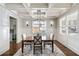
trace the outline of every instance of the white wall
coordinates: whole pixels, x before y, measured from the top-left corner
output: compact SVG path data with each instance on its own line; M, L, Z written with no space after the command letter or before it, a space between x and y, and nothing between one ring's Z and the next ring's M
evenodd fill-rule
M9 16L8 18L9 14L8 16L8 10L4 10L6 9L1 6L0 7L0 54L9 49Z
M70 49L76 53L79 54L79 15L78 13L77 24L77 29L78 33L75 35L71 35L68 33L63 34L65 35L61 34L60 33L60 29L59 22L63 16L64 17L65 17L70 14L76 11L78 11L79 14L79 5L77 5L72 8L66 13L61 16L57 21L57 40Z
M55 31L56 27L56 19L47 19L46 22L46 33L48 38L49 38L51 33L53 33L55 37L55 34L56 29ZM52 27L50 23L52 20L54 23L54 25Z
M26 18L28 19L23 19L22 22L23 33L26 33L28 35L26 36L31 36L32 34L32 22L31 18ZM29 24L27 25L29 26L26 26L26 22L27 20Z
M17 19L17 43L19 43L20 42L22 38L21 37L22 33L21 24L21 19Z
M17 34L18 39L17 37L17 43L20 41L18 40L22 38L19 37L21 37L19 33L21 32L20 22L21 22L17 15L6 8L5 6L1 5L0 6L0 54L1 54L8 50L10 46L10 16L16 18L16 19L18 23L17 22L18 25L16 26L18 27L17 30L18 28Z
M18 18L17 21L17 43L21 42L22 38L22 34L26 33L28 35L26 36L31 36L32 34L32 30L31 32L32 29L31 24L31 20L29 18L25 19L22 19ZM27 28L26 23L27 19L29 23L29 26Z

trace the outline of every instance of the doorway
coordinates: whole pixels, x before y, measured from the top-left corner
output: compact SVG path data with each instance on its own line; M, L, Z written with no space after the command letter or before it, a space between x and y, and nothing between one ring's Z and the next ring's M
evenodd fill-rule
M16 40L17 34L16 36L17 31L16 27L17 29L16 24L17 24L16 21L17 21L16 18L10 17L10 42L15 42L16 44L17 38Z

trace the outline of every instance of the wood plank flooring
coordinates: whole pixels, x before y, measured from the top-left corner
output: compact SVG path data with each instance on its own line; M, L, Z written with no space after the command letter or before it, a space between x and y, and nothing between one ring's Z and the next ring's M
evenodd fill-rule
M60 48L61 51L67 56L78 56L78 55L66 47L56 40L54 42L58 48Z
M2 56L13 56L21 47L21 43L18 43L18 44L15 42L10 42L10 49L1 55Z

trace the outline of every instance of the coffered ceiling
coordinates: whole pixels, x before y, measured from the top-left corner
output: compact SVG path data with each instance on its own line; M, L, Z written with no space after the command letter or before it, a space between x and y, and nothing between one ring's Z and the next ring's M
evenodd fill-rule
M57 18L58 17L70 9L73 5L73 3L6 3L5 6L9 9L13 11L17 12L18 16L24 19L26 19L27 17L36 18L34 19L39 18ZM40 12L38 12L39 9Z

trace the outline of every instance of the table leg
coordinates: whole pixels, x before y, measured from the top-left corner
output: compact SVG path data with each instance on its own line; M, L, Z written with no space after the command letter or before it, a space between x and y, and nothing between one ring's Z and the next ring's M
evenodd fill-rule
M52 53L54 49L53 43L52 41Z
M22 41L22 54L24 51L23 52L24 49L24 45Z

